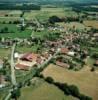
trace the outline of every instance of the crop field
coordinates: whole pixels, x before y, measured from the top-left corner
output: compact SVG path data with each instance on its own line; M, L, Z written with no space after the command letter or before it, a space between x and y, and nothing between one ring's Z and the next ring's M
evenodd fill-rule
M64 95L64 93L56 87L53 85L49 84L45 82L40 82L42 83L37 83L38 85L39 86L35 86L35 88L32 86L23 88L21 91L21 98L20 96L19 100L76 100L76 98L72 98L74 97Z
M66 26L70 28L74 28L72 27L75 26L75 28L81 30L85 29L85 25L82 24L78 22L69 22L71 23L66 23Z
M16 10L10 11L12 10L7 10L3 11L5 10L0 10L0 17L6 17L10 16L11 17L15 16L19 17L21 15L22 11Z
M51 16L55 16L55 15L59 17L66 17L64 16L68 17L73 16L77 16L77 13L71 10L72 9L58 8L42 8L41 11L34 11L34 10L29 12L25 12L24 16L25 18L30 20L31 19L37 18L41 21L45 21Z
M94 100L98 100L98 94L97 96L98 92L98 85L97 87L98 83L97 85L98 81L98 73L87 71L82 71L74 72L76 71L67 70L58 66L51 64L43 71L43 75L46 77L49 76L53 78L54 80L62 83L65 82L63 83L73 84L77 86L79 88L80 92L84 94L92 97L93 99Z
M94 20L89 20L91 21L87 20L83 22L84 24L85 25L89 27L92 27L98 29L98 21Z

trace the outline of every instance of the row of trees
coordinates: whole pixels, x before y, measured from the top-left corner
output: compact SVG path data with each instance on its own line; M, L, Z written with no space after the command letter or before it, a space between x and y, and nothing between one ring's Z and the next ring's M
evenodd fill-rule
M71 17L61 18L57 16L51 16L48 21L49 23L54 24L56 23L54 22L68 22L77 21L81 23L83 23L83 18L78 17L80 16L75 17Z
M25 4L18 6L15 4L8 4L6 3L2 4L1 2L0 6L0 10L40 10L42 8L38 5L31 4L27 5L29 4Z
M79 100L92 100L92 98L83 94L81 94L77 86L73 85L69 85L66 83L53 82L55 81L50 77L43 78L45 77L43 75L39 75L41 76L39 77L46 79L44 80L51 84L53 84L59 88L59 89L63 91L65 95L71 95L77 98L79 98Z

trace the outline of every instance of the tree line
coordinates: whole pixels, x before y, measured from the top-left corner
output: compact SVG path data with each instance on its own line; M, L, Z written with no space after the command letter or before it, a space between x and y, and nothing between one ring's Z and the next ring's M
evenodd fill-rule
M3 3L5 4L0 4L0 10L40 10L42 8L38 5L32 4L23 4L21 5L11 4Z

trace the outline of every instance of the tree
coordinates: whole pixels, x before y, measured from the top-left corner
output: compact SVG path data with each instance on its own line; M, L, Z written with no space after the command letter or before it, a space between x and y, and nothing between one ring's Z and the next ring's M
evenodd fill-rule
M53 16L49 18L49 22L52 24L54 24L56 22L61 22L62 20L57 16Z
M50 77L48 77L44 80L47 81L49 83L53 83L55 81Z
M95 70L95 68L93 66L91 69L91 72L94 72Z
M18 97L19 99L20 93L20 89L14 89L11 93L11 98L15 99L16 100L17 100Z
M79 96L80 93L78 88L74 85L70 85L69 88L70 93L74 96L76 97L80 97Z

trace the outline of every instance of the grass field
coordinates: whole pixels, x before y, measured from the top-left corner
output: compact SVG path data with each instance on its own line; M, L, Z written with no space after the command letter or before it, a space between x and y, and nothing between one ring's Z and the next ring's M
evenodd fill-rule
M87 20L83 22L84 24L84 25L96 28L97 30L98 28L98 21L94 20L89 20L91 21Z
M21 100L75 100L77 99L70 96L65 96L63 92L53 85L51 85L45 82L41 82L40 84L39 82L37 88L35 85L35 88L31 86L30 87L26 87L21 90L21 94L22 93L20 98L18 99Z
M23 30L25 31L20 31L18 27L14 24L0 24L0 29L5 28L3 27L8 27L9 32L12 32L10 33L0 33L0 37L3 37L8 38L6 37L15 38L27 38L31 36L32 30L28 29Z
M0 57L1 59L5 57L9 57L11 53L11 49L6 49L0 48Z
M56 81L58 81L62 83L65 82L69 84L73 84L77 86L78 86L78 87L80 90L80 92L86 95L93 97L93 100L98 100L98 94L97 96L98 92L98 85L97 87L98 83L98 73L94 73L89 71L82 71L76 72L69 70L67 70L63 68L50 64L43 72L43 74L45 77L50 76Z

